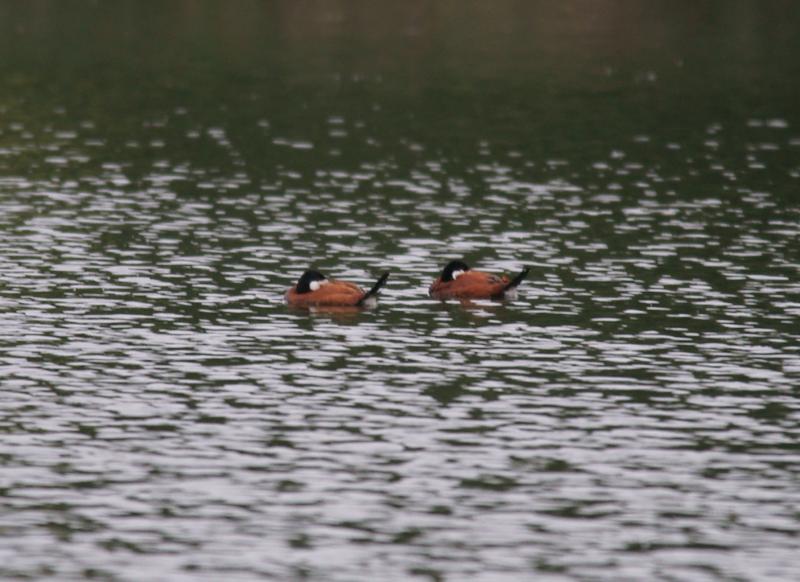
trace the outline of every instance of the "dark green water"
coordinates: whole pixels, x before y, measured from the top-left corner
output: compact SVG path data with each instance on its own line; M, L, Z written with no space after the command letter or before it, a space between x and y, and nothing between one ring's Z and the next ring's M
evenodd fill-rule
M800 193L800 16L794 2L712 2L96 2L0 2L0 576L7 579L194 580L795 580L800 567ZM355 314L297 312L282 304L282 294L309 265L367 286L386 268L393 272L377 309ZM429 300L426 287L450 257L496 273L533 266L517 301L466 306Z

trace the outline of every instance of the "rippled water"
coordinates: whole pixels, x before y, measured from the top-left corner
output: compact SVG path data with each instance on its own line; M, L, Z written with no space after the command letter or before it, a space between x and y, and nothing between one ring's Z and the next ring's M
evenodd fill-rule
M609 23L568 3L558 10L504 3L498 13L471 4L464 22L450 4L435 14L374 8L358 13L304 4L311 14L253 4L220 20L219 5L176 2L154 17L125 4L64 14L55 2L27 12L3 3L6 60L0 82L0 431L0 573L4 578L157 580L279 579L584 580L791 580L798 572L800 421L800 109L797 104L796 42L781 17L766 15L756 2L712 4L716 11L663 11L618 34L613 3L603 4ZM377 309L355 313L307 312L286 308L281 295L309 265L367 286L385 269L393 272ZM427 286L448 259L460 257L490 272L533 268L513 303L441 303L427 298ZM529 37L524 18L545 36ZM98 30L86 36L84 25L94 17Z

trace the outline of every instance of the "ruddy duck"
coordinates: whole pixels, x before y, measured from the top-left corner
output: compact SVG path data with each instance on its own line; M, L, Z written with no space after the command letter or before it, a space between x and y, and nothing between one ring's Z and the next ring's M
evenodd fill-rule
M437 299L498 299L513 298L516 293L516 288L529 273L529 267L524 267L522 271L512 279L507 276L498 276L478 271L471 270L463 261L455 260L448 263L443 270L440 277L433 282L429 289L429 295Z
M320 272L313 270L308 270L302 275L295 286L286 291L285 297L288 304L294 306L334 306L373 307L377 302L377 294L386 283L389 273L384 273L368 292L357 285L349 282L328 279Z

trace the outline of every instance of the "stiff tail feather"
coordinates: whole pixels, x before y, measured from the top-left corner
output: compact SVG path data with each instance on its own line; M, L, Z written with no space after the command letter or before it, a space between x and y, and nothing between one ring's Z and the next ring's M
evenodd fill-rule
M506 292L515 288L526 278L530 271L530 267L524 266L522 271L513 278L510 282L506 284L503 288L495 297L502 298Z
M384 272L378 280L368 292L360 299L356 305L361 305L372 296L376 295L385 284L389 276L389 272Z

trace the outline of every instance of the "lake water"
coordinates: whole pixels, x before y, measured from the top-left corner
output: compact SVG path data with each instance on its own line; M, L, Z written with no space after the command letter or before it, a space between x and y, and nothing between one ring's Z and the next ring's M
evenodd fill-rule
M793 2L414 2L393 4L220 2L0 3L0 578L53 580L632 580L694 581L797 580L800 559L800 16ZM392 272L377 309L352 314L287 309L281 295L309 265L368 287L384 269ZM452 257L496 273L532 267L516 301L465 305L430 300L426 287Z

